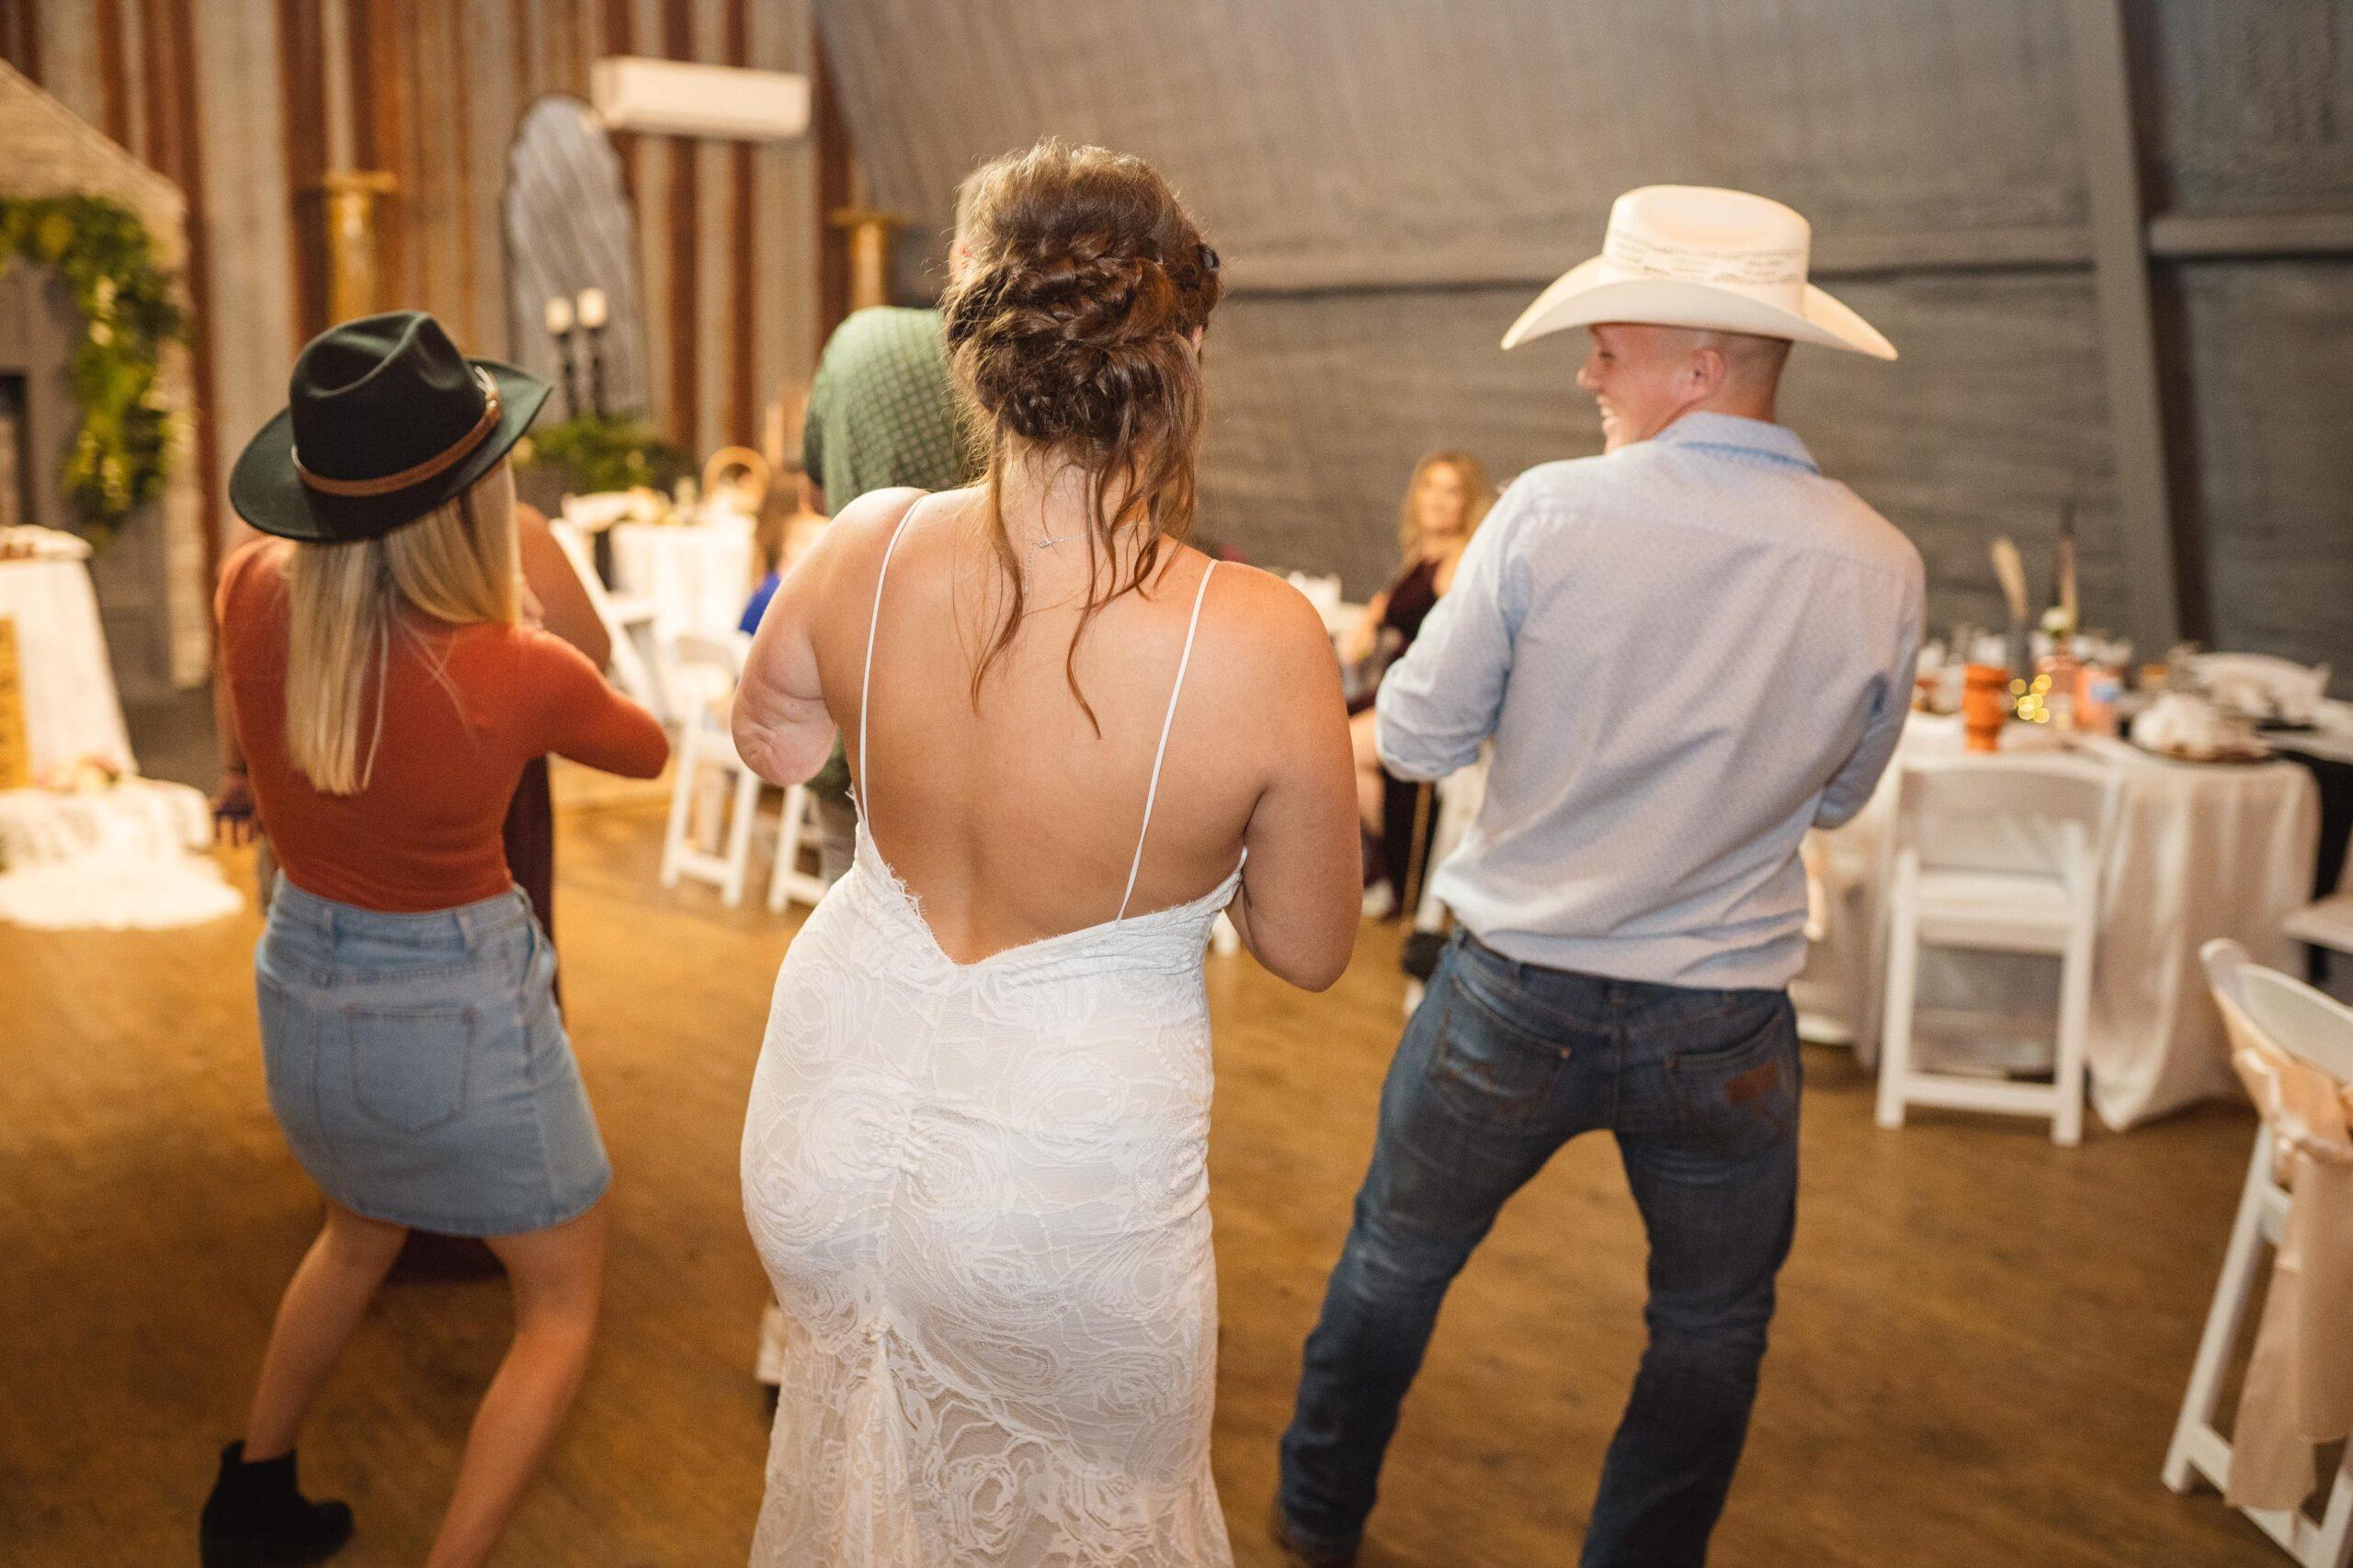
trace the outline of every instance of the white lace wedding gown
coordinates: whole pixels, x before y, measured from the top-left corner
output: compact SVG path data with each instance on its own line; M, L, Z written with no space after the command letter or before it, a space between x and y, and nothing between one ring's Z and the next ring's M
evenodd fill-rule
M913 1568L967 1563L1022 1568L1225 1568L1232 1555L1209 1464L1217 1322L1205 1159L1212 1072L1201 959L1210 927L1241 875L1181 905L1068 933L960 965L946 956L861 821L853 869L818 904L783 960L749 1105L741 1161L745 1213L789 1328L754 1563L798 1568ZM1145 829L1200 609L1198 595L1143 811ZM870 790L861 711L858 780Z

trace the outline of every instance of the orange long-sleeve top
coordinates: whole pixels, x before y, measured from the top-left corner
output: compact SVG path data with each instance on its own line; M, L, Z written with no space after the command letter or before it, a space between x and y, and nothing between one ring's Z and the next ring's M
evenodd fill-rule
M392 638L383 687L382 725L369 783L355 795L322 794L291 762L286 745L284 688L290 618L285 574L286 547L266 539L239 549L223 564L216 595L222 672L261 822L288 881L313 894L372 910L412 914L454 907L500 894L511 885L500 829L523 767L547 752L630 778L654 778L667 759L668 739L654 716L615 690L581 653L548 632L507 624L444 625L416 618Z

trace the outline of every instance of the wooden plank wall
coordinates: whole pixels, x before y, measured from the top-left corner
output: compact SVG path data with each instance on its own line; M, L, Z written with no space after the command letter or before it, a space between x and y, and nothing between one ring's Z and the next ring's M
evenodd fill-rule
M316 176L331 165L384 168L399 182L381 216L386 303L435 311L470 351L496 356L509 351L499 209L507 142L525 108L543 93L585 94L591 61L621 52L806 72L813 36L808 0L0 0L0 53L188 194L198 378L203 400L196 451L217 538L222 472L240 446L280 404L293 353L325 323L323 281L315 271ZM808 378L817 348L816 155L809 142L754 146L638 135L620 139L634 197L656 418L675 437L702 452L727 442L756 443L762 410L780 384Z
M1505 356L1496 339L1543 282L1597 248L1612 195L1657 180L1735 185L1787 199L1814 221L1820 280L1889 332L1905 356L1896 366L1801 351L1787 384L1786 415L1823 459L1911 534L1928 562L1934 629L2000 615L1986 544L2009 533L2044 580L2062 507L2077 508L2088 616L2118 630L2166 625L2144 468L2122 486L2095 260L2101 253L2070 16L2120 5L2143 189L2177 558L2187 629L2219 643L2331 662L2353 693L2353 445L2330 434L2353 393L2353 15L2345 0L1655 0L1641 6L1498 0L1443 8L1415 0L1290 0L1277 7L1200 0L1080 9L1058 0L819 0L830 62L874 200L912 218L897 285L910 301L931 293L955 183L975 161L1049 131L1144 153L1175 180L1229 262L1229 301L1214 328L1203 526L1270 566L1338 571L1359 596L1393 572L1395 497L1421 449L1467 445L1498 474L1596 446L1590 403L1573 390L1575 346L1550 341Z

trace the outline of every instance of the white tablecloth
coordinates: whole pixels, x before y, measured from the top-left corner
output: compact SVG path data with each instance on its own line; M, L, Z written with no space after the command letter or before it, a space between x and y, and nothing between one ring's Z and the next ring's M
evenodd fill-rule
M225 881L215 861L201 852L212 839L212 822L206 797L188 785L131 778L114 786L71 791L35 789L0 791L0 919L43 928L153 929L191 925L233 914L244 906L244 897Z
M0 559L0 617L14 620L31 764L36 778L66 770L91 756L123 768L133 761L87 568L78 559Z
M731 519L673 525L627 523L611 528L613 589L621 594L643 597L654 606L656 633L692 631L722 636L738 627L752 592L755 552L752 527L748 519Z
M2261 963L2293 964L2293 952L2279 928L2287 915L2308 901L2318 833L2318 790L2301 765L2196 766L2165 762L2118 742L2085 738L2074 749L2115 769L2120 792L2118 828L2105 865L2087 1050L2094 1109L2109 1128L2121 1130L2207 1097L2237 1096L2222 1023L2206 988L2198 949L2215 937L2236 937ZM1915 717L1881 787L1858 819L1811 846L1827 884L1818 940L1796 990L1801 1009L1813 1020L1850 1032L1863 1055L1874 1054L1881 926L1899 770L1905 758L1961 751L1958 721ZM2057 961L2024 955L1930 951L1923 955L1921 1006L1957 1009L1982 1029L1992 1020L2034 1016L2044 1064L2056 1008ZM2006 859L1998 826L1967 854L1996 868ZM1984 1059L2016 1062L2014 1036Z

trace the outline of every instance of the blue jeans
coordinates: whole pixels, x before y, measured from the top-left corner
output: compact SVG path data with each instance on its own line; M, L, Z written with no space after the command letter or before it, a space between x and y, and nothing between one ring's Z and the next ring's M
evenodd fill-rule
M1382 1090L1376 1147L1306 1355L1293 1420L1281 1443L1280 1505L1297 1536L1324 1551L1353 1551L1374 1503L1381 1464L1448 1287L1507 1201L1568 1139L1599 1128L1612 1131L1649 1239L1647 1344L1627 1408L1608 1452L1580 1562L1586 1568L1700 1564L1744 1443L1775 1301L1775 1277L1790 1248L1795 1219L1801 1063L1793 1012L1785 992L1700 990L1608 979L1515 962L1457 933L1405 1031Z

